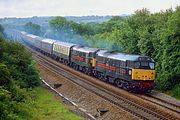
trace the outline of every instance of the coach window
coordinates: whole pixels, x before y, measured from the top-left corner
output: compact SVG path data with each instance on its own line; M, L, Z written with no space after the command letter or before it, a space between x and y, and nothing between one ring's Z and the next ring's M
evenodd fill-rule
M112 58L110 61L110 65L114 66L115 65L114 62L115 62Z
M101 62L103 62L103 57L99 57Z
M101 57L101 61L104 62L105 62L105 58L103 57Z
M116 65L116 60L112 60L113 63L112 63L115 68Z
M99 61L101 61L101 57L99 56L98 56L95 58Z
M109 59L109 63L108 61L109 65L112 65L113 67L113 63L114 64L112 59Z
M109 65L111 61L111 59L107 58L106 60L106 64L108 64Z
M103 58L102 56L102 60L105 64L106 60L104 57Z
M124 60L123 64L123 67L126 67L126 62Z
M76 51L76 55L79 56L80 54L80 52L78 51Z
M116 67L119 67L120 65L120 61L116 60L115 65L116 63Z
M79 56L82 57L83 55L83 53L81 52L79 52Z
M124 61L121 61L121 62L120 66L123 67L124 67L124 63L125 65Z
M127 67L130 67L130 61L127 61Z
M97 56L96 59L100 61L101 61L99 56Z
M86 57L86 53L82 53L82 57L85 58Z
M74 51L74 55L77 56L78 55L78 51Z
M74 56L76 53L76 51L73 50L72 53Z

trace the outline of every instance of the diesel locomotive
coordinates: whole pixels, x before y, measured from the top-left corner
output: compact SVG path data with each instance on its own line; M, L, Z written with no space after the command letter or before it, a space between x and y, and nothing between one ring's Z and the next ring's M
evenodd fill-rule
M24 42L25 43L29 46L45 55L50 57L71 67L84 73L95 77L99 79L108 83L110 83L120 88L121 88L125 89L129 91L148 92L152 90L154 86L155 76L156 72L155 71L155 61L151 58L147 56L136 55L118 52L116 51L110 51L102 49L94 48L63 42L57 40L41 38L41 37L25 33L26 32L21 32L22 37Z

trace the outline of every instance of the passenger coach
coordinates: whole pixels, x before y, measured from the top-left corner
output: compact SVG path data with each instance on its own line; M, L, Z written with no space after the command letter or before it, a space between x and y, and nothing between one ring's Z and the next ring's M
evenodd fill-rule
M70 64L71 59L71 55L72 47L76 45L74 44L64 42L56 41L55 43L54 41L53 50L53 58L56 59L56 60L66 64Z

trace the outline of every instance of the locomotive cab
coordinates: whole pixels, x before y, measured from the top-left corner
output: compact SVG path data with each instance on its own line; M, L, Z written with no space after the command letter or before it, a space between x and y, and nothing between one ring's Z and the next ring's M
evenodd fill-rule
M155 80L155 63L152 59L148 58L147 60L141 60L141 57L139 61L135 61L133 66L132 71L129 71L129 74L132 74L132 80L145 80L143 81L148 80Z
M146 89L150 90L153 89L155 77L155 64L154 60L148 57L141 57L137 60L139 61L134 61L132 67L132 69L129 69L129 75L134 83L140 83L137 85L138 84L133 84L135 85L131 87L138 87L140 89L146 90Z

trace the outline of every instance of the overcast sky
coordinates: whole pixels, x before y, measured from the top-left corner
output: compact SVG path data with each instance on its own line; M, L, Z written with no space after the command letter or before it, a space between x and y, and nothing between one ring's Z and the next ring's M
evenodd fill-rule
M134 13L135 10L144 8L148 8L152 13L157 12L170 8L174 8L178 5L180 5L180 0L0 0L0 16L1 18L6 17L21 17L42 16L79 16L84 15L82 16L93 15L114 15L129 14Z

